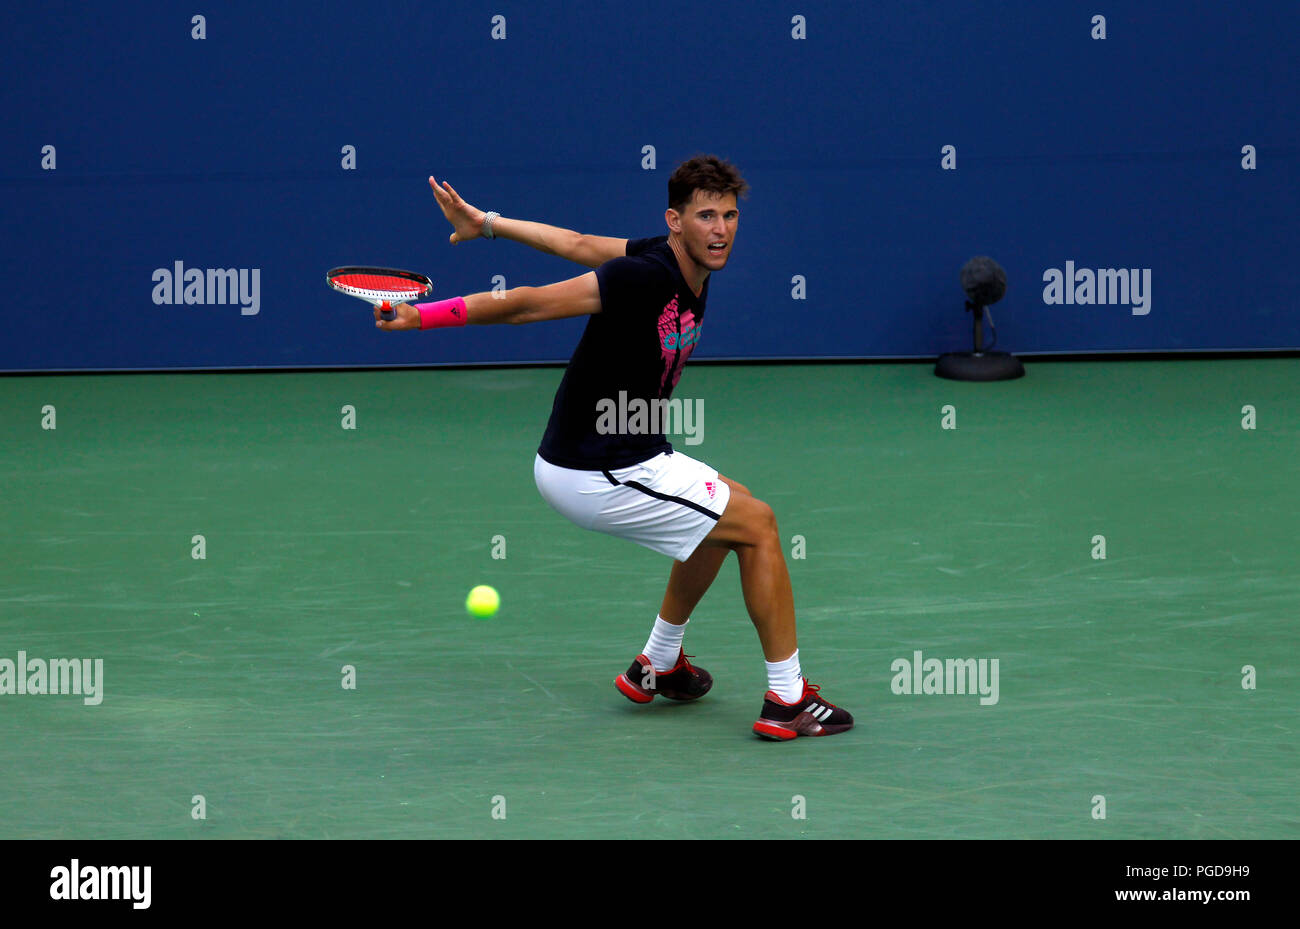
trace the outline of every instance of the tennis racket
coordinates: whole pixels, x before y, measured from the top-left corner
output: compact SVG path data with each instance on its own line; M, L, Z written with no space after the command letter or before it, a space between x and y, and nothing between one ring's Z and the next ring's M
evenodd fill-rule
M396 319L396 312L391 308L394 303L406 302L431 294L432 284L427 276L408 271L380 267L358 266L348 266L331 269L327 274L327 286L341 293L364 300L381 309L381 318L390 321Z

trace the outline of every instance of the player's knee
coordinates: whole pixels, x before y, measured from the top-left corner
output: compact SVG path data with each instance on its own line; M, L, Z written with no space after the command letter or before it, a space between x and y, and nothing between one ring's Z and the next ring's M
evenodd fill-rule
M753 504L751 508L750 527L756 537L764 542L778 537L778 527L775 512L768 504L753 497Z
M741 494L733 494L727 506L723 521L718 527L716 539L731 548L769 544L777 538L776 517L771 507L757 498Z

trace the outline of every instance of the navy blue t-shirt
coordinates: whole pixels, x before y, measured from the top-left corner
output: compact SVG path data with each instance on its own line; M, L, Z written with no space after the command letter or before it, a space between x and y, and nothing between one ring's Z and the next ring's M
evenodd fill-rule
M609 260L596 270L602 310L590 317L555 396L551 417L538 451L543 459L557 466L585 470L610 470L633 465L672 449L661 429L651 433L648 427L664 425L663 416L637 417L636 412L657 401L669 399L685 364L699 338L708 290L707 279L699 298L687 286L666 236L628 241L626 257Z

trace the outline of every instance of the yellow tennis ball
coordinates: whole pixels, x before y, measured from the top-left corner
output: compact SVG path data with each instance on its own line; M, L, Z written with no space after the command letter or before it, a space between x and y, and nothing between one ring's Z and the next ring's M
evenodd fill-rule
M480 618L490 617L496 613L500 604L500 597L496 590L490 586L480 585L475 587L470 591L466 601L466 608L471 615Z

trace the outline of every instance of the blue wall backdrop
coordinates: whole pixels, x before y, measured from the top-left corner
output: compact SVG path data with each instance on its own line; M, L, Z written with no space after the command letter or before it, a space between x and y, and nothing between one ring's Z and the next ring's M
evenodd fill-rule
M362 303L327 291L323 271L341 263L388 264L429 273L440 296L560 280L584 269L504 241L447 245L449 230L425 183L432 172L479 207L610 236L662 234L667 178L678 161L702 151L733 159L751 182L731 263L712 281L708 323L696 358L917 357L970 348L957 272L968 257L987 253L1006 267L1010 291L994 309L1000 348L1019 353L1300 348L1296 268L1300 3L1137 2L658 3L208 3L28 4L8 11L4 33L3 270L10 287L0 370L384 365L568 359L583 321L400 334L376 332ZM181 268L243 270L253 300L157 305L156 273ZM1141 293L1086 283L1115 269Z

